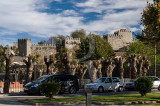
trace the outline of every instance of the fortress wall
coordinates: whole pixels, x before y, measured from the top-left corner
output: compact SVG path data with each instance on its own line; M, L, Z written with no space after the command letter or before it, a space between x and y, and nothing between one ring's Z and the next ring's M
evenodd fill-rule
M126 31L126 29L122 29L119 31L115 31L114 34L110 34L104 35L104 37L111 45L113 49L114 50L118 50L122 48L127 46L128 45L133 42L132 33L131 31Z
M41 57L48 56L52 54L56 54L56 46L54 45L49 45L51 44L47 45L32 45L31 48L31 54L34 55L41 55Z
M29 56L30 53L31 55L31 39L18 39L18 43L19 55L22 56Z
M80 40L80 38L75 38L67 37L69 38L65 38L65 47L69 49L73 49L75 47L79 44L81 43Z

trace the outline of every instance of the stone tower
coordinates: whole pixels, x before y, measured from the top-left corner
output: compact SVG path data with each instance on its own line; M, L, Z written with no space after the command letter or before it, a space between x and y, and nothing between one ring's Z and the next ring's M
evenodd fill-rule
M32 42L31 44L31 39L18 39L18 46L19 52L19 56L29 56L31 53L31 48Z
M104 38L105 39L110 43L114 51L118 51L122 49L127 47L127 46L133 42L132 33L131 31L127 31L126 29L121 29L118 31L114 32L114 34L112 35L108 34L103 36Z

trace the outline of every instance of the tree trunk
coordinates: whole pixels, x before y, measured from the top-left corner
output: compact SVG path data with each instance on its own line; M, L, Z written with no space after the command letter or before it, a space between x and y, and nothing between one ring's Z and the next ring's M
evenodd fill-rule
M9 93L10 81L10 73L9 69L10 65L10 59L6 59L6 70L4 82L4 93Z

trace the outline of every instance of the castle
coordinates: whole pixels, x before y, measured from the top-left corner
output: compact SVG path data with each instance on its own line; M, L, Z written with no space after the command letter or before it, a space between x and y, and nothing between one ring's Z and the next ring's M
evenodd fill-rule
M56 46L58 45L46 44L42 45L38 45L32 44L31 39L18 39L18 43L17 46L19 50L19 56L23 56L36 55L41 55L42 57L44 56L48 56L52 54L56 54L57 52L57 48ZM111 45L114 51L118 51L126 47L133 42L132 33L131 31L127 31L126 29L121 29L118 31L114 32L114 34L112 35L108 34L103 36L103 38L107 40ZM77 49L78 49L78 45L82 42L80 42L80 38L76 38L66 37L61 43L62 46L67 48L69 51L73 51ZM16 43L13 44L16 45Z
M112 34L103 35L105 36L102 37L107 40L111 45L114 51L118 51L122 49L127 47L127 46L133 42L132 33L131 31L127 31L126 29L121 29L118 31L114 32L113 36Z
M18 47L19 51L19 56L23 56L36 55L41 55L42 57L52 55L52 54L56 54L57 53L56 46L57 45L48 44L38 45L32 44L31 39L18 39L18 44L14 43L14 46ZM77 46L79 43L80 45L80 38L74 38L66 37L62 42L62 46L63 46L67 48L69 49L67 50L70 50Z

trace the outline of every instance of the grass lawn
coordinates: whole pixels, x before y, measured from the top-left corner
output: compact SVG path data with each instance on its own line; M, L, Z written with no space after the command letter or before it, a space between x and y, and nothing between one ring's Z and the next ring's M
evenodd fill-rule
M124 102L139 101L156 101L160 100L160 93L155 93L151 94L147 94L147 97L141 97L141 95L139 94L132 94L118 95L114 95L98 96L92 96L92 101L99 102ZM33 103L49 103L64 102L70 102L81 101L85 101L86 99L86 97L85 96L82 96L78 97L72 97L56 98L49 99L49 98L44 99L40 99L26 100L25 101Z

